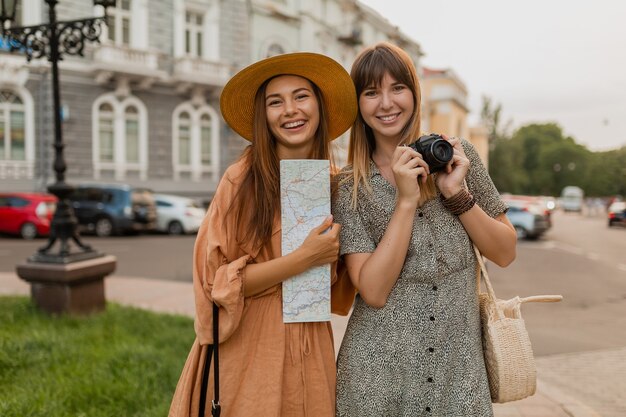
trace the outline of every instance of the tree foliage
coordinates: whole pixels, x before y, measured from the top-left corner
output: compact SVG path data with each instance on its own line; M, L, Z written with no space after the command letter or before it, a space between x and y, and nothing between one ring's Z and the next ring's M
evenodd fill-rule
M536 124L529 124L521 127L512 134L508 134L508 127L502 127L501 105L494 105L488 97L483 97L482 120L489 130L489 172L499 191L515 194L558 196L566 185L575 185L581 187L587 196L595 196L626 195L626 146L612 151L594 152L575 142L574 138L564 135L560 126L554 123Z

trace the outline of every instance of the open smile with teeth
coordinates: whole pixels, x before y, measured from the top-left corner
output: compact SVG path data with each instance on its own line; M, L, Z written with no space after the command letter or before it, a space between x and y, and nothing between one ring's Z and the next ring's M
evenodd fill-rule
M399 117L400 113L396 113L396 114L380 116L377 116L377 118L384 122L390 122L394 121Z
M297 128L304 125L306 121L302 120L298 120L296 121L285 123L281 126L284 128L289 129Z

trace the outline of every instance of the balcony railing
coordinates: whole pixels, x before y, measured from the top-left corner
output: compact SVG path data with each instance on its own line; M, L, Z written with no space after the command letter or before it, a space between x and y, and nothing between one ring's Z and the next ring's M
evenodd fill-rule
M152 51L138 50L127 47L108 44L103 44L95 49L94 54L94 69L102 71L107 71L132 75L147 76L155 76L160 74L158 59L158 53Z
M0 160L0 179L32 179L34 176L34 163L31 161L22 161Z
M230 76L228 65L220 62L210 61L193 57L180 57L175 60L173 77L177 80L184 83L189 83L212 86L224 86Z

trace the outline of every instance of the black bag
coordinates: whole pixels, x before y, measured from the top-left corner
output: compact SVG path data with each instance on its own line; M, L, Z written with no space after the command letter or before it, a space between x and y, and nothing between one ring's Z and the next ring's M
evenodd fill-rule
M219 372L218 349L219 345L218 338L218 317L219 311L217 305L213 302L213 344L207 346L207 352L203 372L200 397L199 410L198 417L205 417L205 407L208 383L209 372L211 361L211 357L214 357L214 398L212 401L212 406L211 415L214 417L219 417L221 412L221 406L219 402Z

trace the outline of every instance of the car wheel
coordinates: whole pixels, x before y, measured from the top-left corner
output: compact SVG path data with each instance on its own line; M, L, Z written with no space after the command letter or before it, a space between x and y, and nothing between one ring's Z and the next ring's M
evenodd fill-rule
M97 236L102 237L107 237L112 235L113 231L113 226L112 221L108 218L101 218L96 221L95 226L95 232Z
M515 226L515 228L516 234L518 239L525 239L528 237L528 233L527 232L523 227L519 226Z
M32 223L25 223L21 226L20 231L20 236L24 239L31 240L33 239L38 235L36 226Z
M173 221L169 223L168 228L168 233L172 235L180 235L184 234L184 229L181 223L177 221Z

